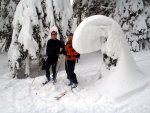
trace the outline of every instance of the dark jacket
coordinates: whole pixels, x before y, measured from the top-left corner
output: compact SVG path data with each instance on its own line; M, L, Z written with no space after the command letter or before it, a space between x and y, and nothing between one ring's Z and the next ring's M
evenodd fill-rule
M52 39L48 40L47 44L46 53L49 59L56 60L57 60L59 56L60 48L64 48L65 45L59 40L57 39L55 40Z

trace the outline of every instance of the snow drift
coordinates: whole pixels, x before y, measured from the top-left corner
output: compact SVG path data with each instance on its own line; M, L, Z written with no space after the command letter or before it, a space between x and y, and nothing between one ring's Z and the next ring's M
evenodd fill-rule
M74 34L73 41L73 46L77 52L78 51L81 54L88 53L100 50L103 55L103 62L99 71L96 77L96 80L99 80L94 84L97 88L97 92L98 92L103 95L105 94L110 96L116 99L128 93L134 93L134 91L138 90L145 85L148 81L147 76L145 75L140 71L135 63L129 50L129 48L123 32L121 28L117 22L110 18L100 15L96 15L98 16L92 16L86 19L79 25Z

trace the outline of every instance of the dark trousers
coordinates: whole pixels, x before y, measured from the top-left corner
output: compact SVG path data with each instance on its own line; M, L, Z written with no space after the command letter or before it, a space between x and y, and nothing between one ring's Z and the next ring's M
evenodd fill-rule
M76 74L74 73L75 65L76 61L72 60L66 60L65 63L65 68L67 75L67 79L71 80L69 81L73 83L78 83L77 80Z
M56 78L56 69L57 63L57 59L53 60L55 59L51 59L48 57L46 61L46 76L49 81L50 79L50 71L49 70L52 65L53 78Z

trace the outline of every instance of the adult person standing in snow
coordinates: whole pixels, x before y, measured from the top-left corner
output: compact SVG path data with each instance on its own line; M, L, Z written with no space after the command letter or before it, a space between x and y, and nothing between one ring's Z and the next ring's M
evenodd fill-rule
M73 49L72 45L72 41L73 35L71 32L69 35L68 33L68 41L65 46L64 51L62 52L66 57L65 65L65 69L67 74L67 79L71 80L70 81L70 84L67 84L70 86L71 84L72 88L76 88L78 83L76 75L74 72L76 60L76 56L79 54Z
M49 70L52 65L53 78L52 78L55 83L56 81L56 70L58 58L59 56L60 48L64 48L65 45L59 40L57 38L57 33L56 31L52 31L51 34L51 39L49 39L47 43L46 54L48 57L46 61L46 77L47 79L44 84L48 83L51 79L50 78L50 72Z

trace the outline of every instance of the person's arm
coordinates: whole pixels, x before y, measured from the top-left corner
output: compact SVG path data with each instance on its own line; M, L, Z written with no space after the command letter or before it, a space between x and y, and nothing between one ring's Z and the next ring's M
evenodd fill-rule
M70 52L66 54L69 56L74 56L78 55L78 51L77 53L73 48L73 52Z
M59 42L60 48L62 48L60 52L59 53L59 54L63 54L66 55L65 48L65 44L63 42L59 41L60 43Z
M64 49L63 47L59 54L67 55L65 54L67 54L65 50L65 46Z
M48 49L49 45L49 41L48 39L46 50L46 54L48 57Z
M60 47L64 49L65 45L64 43L60 41Z

